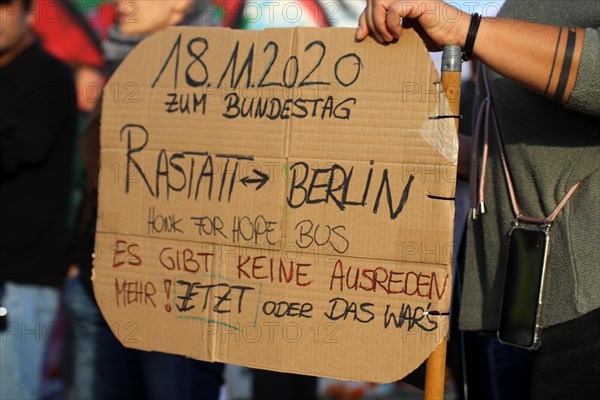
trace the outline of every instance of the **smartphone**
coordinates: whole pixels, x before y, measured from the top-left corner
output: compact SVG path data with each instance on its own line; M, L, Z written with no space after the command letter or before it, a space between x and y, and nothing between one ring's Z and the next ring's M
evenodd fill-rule
M497 335L500 342L531 350L535 350L541 346L540 331L541 333L540 316L542 304L546 266L549 244L549 236L547 227L536 226L518 225L512 228L509 234L509 245L499 326Z

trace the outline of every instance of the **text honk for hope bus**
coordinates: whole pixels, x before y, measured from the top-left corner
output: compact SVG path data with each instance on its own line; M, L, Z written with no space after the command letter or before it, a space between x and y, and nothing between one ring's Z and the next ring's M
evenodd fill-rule
M452 220L457 148L453 120L442 117L451 114L426 50L414 32L409 31L395 44L385 48L370 41L354 43L352 29L285 29L260 32L174 27L149 38L134 50L108 83L103 105L100 192L97 244L102 251L94 267L94 290L105 317L126 346L282 371L379 382L399 379L418 366L440 342L447 329L447 317L451 288Z

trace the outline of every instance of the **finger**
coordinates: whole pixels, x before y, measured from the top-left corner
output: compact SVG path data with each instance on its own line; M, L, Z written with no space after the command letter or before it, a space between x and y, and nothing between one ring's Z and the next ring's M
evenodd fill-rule
M391 42L394 38L394 34L387 29L386 22L387 9L380 3L376 3L372 8L373 18L375 29L386 42Z
M360 16L359 18L358 27L355 35L355 39L359 41L361 41L365 39L368 35L369 34L369 30L367 26L366 21L365 11L363 11Z
M402 19L396 7L392 7L387 10L386 19L386 25L388 30L397 38L401 37L403 27L402 26Z
M372 1L367 1L366 14L366 21L369 31L374 37L377 41L381 43L385 43L385 42L379 33L375 28L373 18L373 6Z

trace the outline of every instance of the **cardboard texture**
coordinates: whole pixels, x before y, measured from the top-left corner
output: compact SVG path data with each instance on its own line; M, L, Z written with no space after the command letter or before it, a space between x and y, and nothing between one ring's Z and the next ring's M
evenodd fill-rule
M129 55L105 88L101 127L101 169L94 288L101 311L124 346L273 370L364 381L389 382L402 378L424 361L447 333L451 285L453 205L457 159L457 141L453 119L427 51L415 32L407 31L395 45L381 46L370 39L356 44L353 29L279 29L260 31L236 31L218 28L170 28L145 40Z

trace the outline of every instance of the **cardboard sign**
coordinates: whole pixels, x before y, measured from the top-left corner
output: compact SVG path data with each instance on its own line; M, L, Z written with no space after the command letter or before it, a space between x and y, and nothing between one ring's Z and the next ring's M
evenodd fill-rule
M454 191L457 160L457 141L453 118L426 49L415 33L408 30L396 44L382 47L371 40L356 44L352 29L281 29L258 32L210 28L171 28L146 39L128 57L106 86L101 124L101 172L94 288L102 313L125 346L266 369L355 380L387 382L401 378L418 366L438 345L447 332L450 297Z

